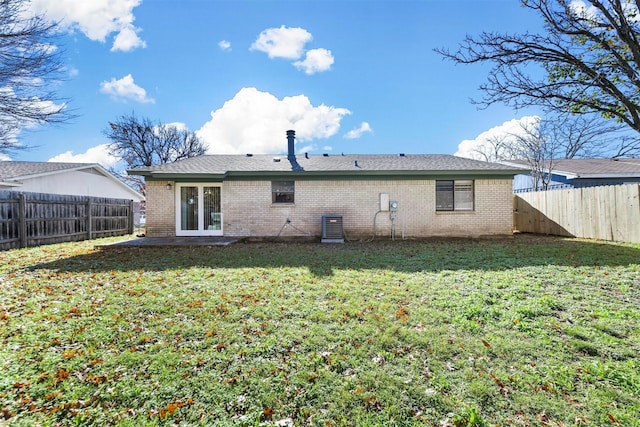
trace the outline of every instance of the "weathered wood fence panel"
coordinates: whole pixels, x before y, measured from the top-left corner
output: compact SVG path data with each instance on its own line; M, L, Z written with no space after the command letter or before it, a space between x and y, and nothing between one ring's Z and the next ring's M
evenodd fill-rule
M640 184L627 184L622 185L553 190L514 194L514 222L516 230L525 232L597 239L603 240L640 243Z
M71 241L89 240L94 238L129 234L133 233L133 201L131 200L78 196L0 191L0 250Z

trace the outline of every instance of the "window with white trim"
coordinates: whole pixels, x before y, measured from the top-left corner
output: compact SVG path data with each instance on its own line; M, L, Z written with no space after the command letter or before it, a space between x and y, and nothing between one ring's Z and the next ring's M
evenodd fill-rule
M436 211L474 211L474 180L436 180Z

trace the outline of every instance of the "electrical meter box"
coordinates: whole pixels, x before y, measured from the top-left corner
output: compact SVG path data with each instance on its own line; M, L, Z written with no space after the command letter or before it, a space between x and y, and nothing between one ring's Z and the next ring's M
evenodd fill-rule
M389 194L387 193L380 193L380 205L379 210L382 211L389 211L390 204L389 199Z
M397 211L398 209L398 202L396 201L390 201L389 206L389 210L393 212Z

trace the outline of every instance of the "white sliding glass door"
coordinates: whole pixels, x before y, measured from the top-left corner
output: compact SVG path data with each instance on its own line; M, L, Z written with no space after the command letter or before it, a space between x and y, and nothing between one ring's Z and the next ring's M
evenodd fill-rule
M221 206L221 185L185 183L178 183L176 186L176 236L190 236L223 235L223 228Z

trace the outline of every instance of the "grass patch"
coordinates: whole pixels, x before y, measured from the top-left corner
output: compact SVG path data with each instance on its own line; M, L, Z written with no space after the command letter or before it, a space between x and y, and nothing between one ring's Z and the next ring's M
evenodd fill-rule
M523 236L512 239L373 242L338 245L266 243L211 247L93 249L95 241L0 252L0 423L17 426L46 425L296 425L340 426L417 425L426 426L545 425L640 425L640 246Z

